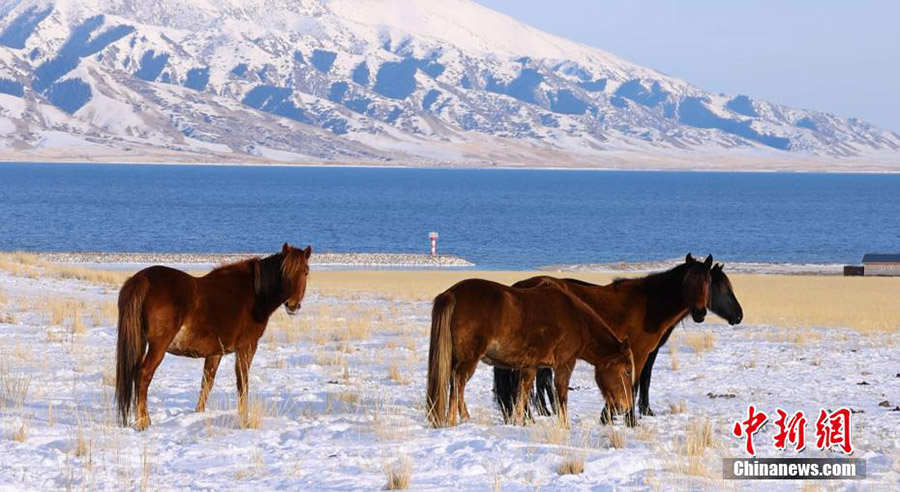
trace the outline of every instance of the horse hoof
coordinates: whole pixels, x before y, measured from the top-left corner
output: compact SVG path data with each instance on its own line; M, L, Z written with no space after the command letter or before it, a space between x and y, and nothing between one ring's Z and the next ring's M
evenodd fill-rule
M639 409L641 417L642 416L655 416L655 414L649 406L645 406L647 407L640 407Z
M143 418L136 420L135 425L135 429L140 432L145 430L150 426L151 422L149 418L150 417L146 418Z

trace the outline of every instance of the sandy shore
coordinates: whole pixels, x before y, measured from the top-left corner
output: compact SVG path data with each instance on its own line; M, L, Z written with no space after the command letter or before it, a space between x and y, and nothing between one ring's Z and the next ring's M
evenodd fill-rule
M767 274L733 274L725 267L745 314L744 324L783 326L795 328L843 327L865 332L900 332L900 277L856 277ZM623 274L594 272L568 272L468 271L329 271L317 272L310 278L310 288L329 293L348 295L354 292L379 293L388 298L396 296L428 300L462 279L477 277L508 284L537 275L549 275L566 278L575 278L598 284L606 284Z
M735 293L745 312L745 323L799 328L842 327L864 332L900 333L900 277L850 277L822 275L738 273L729 263L725 270L732 282ZM437 257L447 263L435 264L426 255L335 255L334 268L315 269L310 279L311 292L350 298L365 295L388 299L402 299L426 302L458 281L468 278L485 278L509 285L536 275L577 278L591 283L606 284L618 277L644 275L638 271L599 272L595 271L485 271L469 269L444 269L431 267L457 266L464 267L472 264L453 257ZM81 280L102 284L116 290L128 276L149 263L169 264L199 275L221 263L244 255L128 255L68 253L64 254L40 254L0 253L0 268L33 278L50 277ZM384 262L374 267L349 261L373 262L378 259ZM422 261L425 265L417 266L409 261ZM74 260L93 260L93 263L79 263ZM321 263L328 254L317 255ZM399 267L395 265L401 260L408 262ZM401 257L391 264L393 256ZM653 271L662 271L661 264Z

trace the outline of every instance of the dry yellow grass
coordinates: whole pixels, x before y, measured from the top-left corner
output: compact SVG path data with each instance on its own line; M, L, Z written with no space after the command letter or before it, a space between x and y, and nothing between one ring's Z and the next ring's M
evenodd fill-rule
M671 414L680 414L686 412L686 402L682 401L678 402L673 402L669 404L669 409Z
M10 436L11 439L19 443L23 443L27 440L30 423L30 418L20 418L18 423L15 426Z
M573 458L571 459L567 459L562 462L558 468L557 472L559 475L576 474L580 474L584 472L584 460L577 458Z
M670 353L671 367L672 371L677 371L680 369L680 365L678 355L677 343L671 342L668 344Z
M4 361L0 361L0 410L13 409L21 409L24 405L26 399L31 385L31 378L18 371L11 371Z
M530 440L537 444L568 445L571 441L571 430L565 426L561 419L550 419L536 422L528 427Z
M683 338L684 344L692 348L697 356L713 348L716 340L716 336L714 332L708 331L690 331L683 334Z
M391 380L401 385L409 384L410 381L409 378L404 375L399 366L398 363L394 362L389 367L389 375Z
M385 486L386 490L403 490L409 488L412 471L412 466L410 462L406 457L401 459L385 464L385 473L387 478L387 482Z
M864 333L898 332L900 328L900 277L860 277L736 274L730 276L737 296L744 309L746 326L763 324L793 327L848 327ZM535 275L548 274L544 272L476 271L416 271L338 270L334 271L314 271L310 278L310 292L347 299L379 298L397 301L427 301L462 279L474 277L485 278L507 284ZM0 253L0 268L16 275L33 278L70 278L111 287L119 287L133 271L106 271L76 266L54 264L28 253ZM609 283L616 275L601 273L583 273L565 272L552 275L577 278L599 284ZM352 339L366 339L371 327L352 324L345 336ZM373 324L382 325L378 319Z
M708 418L699 417L688 422L684 437L678 439L673 450L661 450L666 468L684 475L711 478L715 477L709 464L714 460L707 459L707 450L715 446L712 428L712 424Z
M0 253L0 269L6 270L14 275L31 278L42 278L47 277L61 279L75 279L90 283L112 287L118 287L130 276L131 272L119 271L109 271L72 265L55 264L42 259L36 254L17 252L11 253Z
M900 304L896 301L900 296L900 277L861 277L736 274L730 276L736 294L745 312L744 325L766 324L795 327L848 327L864 333L900 332ZM316 271L310 278L311 291L327 295L359 297L365 295L385 298L424 301L430 301L433 297L462 279L474 277L485 278L507 284L535 275L547 274L543 272L467 271ZM602 284L610 282L615 275L596 273L567 273L551 273L555 276L577 278L590 282Z
M608 439L609 447L616 449L623 449L626 445L626 438L625 433L614 425L607 425L605 428L606 435Z
M712 425L708 418L700 418L691 421L688 425L685 437L682 442L682 454L686 456L703 456L706 450L714 445L713 436Z

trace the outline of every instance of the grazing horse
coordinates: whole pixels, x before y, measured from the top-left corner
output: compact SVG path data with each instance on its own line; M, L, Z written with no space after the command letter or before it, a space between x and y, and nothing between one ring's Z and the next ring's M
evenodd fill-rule
M280 253L264 258L254 258L219 267L199 278L178 270L162 266L153 266L140 271L126 281L119 294L116 397L122 425L127 425L132 406L136 405L136 428L141 431L151 425L147 407L147 391L154 374L166 352L175 355L205 359L200 395L196 410L203 412L222 356L235 352L239 416L245 422L247 417L248 372L261 337L273 312L283 304L290 315L298 313L306 291L311 246L303 250L294 248L285 243Z
M512 288L498 283L479 279L469 279L458 283L436 297L433 306L427 382L427 413L432 426L456 425L458 416L465 420L469 416L465 402L465 387L480 360L492 365L518 369L553 367L555 374L554 384L558 399L558 409L561 421L567 423L567 395L569 379L578 358L587 361L595 367L595 379L608 406L629 412L631 425L634 420L633 395L634 363L628 342L617 337L597 314L575 296L553 285L527 289ZM533 383L533 378L523 378L520 394L525 395ZM524 397L517 402L519 420L524 421Z
M552 284L567 290L581 299L607 321L618 337L628 337L634 355L636 366L646 369L646 365L656 354L658 348L670 334L673 327L690 313L696 322L702 322L706 314L706 307L712 303L711 298L717 296L716 312L725 313L732 320L739 321L742 314L732 291L730 282L721 270L721 265L711 270L712 256L701 263L688 254L684 263L668 271L636 279L617 280L606 286L600 286L577 280L540 276L521 281L512 286L519 288L533 288ZM528 374L529 370L517 371L494 368L495 396L506 419L510 403L523 398L516 392L521 387L520 378L533 379L534 375ZM541 414L550 413L543 401L545 394L553 405L553 393L545 382L553 373L541 368L537 378L538 388L534 399ZM713 270L722 275L714 289L712 285ZM604 412L604 420L611 416L611 412ZM641 381L642 397L645 387Z

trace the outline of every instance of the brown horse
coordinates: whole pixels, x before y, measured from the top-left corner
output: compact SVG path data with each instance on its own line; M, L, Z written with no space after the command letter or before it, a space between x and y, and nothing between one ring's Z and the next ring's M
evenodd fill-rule
M569 379L578 358L587 361L595 367L595 379L608 405L618 409L630 410L633 423L633 405L634 363L627 341L617 338L601 318L576 297L553 285L529 289L518 289L482 279L468 279L460 282L435 298L433 306L427 384L427 408L429 420L436 427L456 424L458 415L463 419L469 418L465 400L465 387L480 359L488 364L518 369L552 367L555 373L554 385L558 396L558 409L561 420L567 423L567 395ZM533 383L533 378L523 378L520 394L527 395L527 390ZM525 399L521 397L517 403L517 415L522 419Z
M570 292L583 301L606 321L619 338L627 338L633 353L636 368L644 368L649 358L669 334L676 323L690 314L695 322L703 322L711 303L712 255L702 262L696 260L688 253L684 263L670 270L634 279L621 279L605 286L599 286L575 280L566 280L545 276L533 277L514 284L514 288L534 288L555 285ZM535 380L531 369L521 371L521 379ZM603 416L604 422L614 414L608 407ZM517 393L515 401L528 398ZM518 379L514 374L512 380Z
M721 264L717 264L711 269L710 310L727 321L731 325L739 324L743 318L742 308L735 295L732 285ZM520 376L519 371L494 367L494 389L496 398L505 419L510 420L510 412L518 396L518 389L520 385ZM649 389L653 365L660 348L665 344L675 327L674 323L666 332L656 349L648 356L635 389L639 389L638 409L642 415L653 415L649 402ZM552 414L553 391L552 384L552 370L543 368L538 371L535 390L531 398L536 406L536 411L542 415ZM601 286L574 279L560 279L576 287L581 286L596 288L604 288ZM533 283L537 278L522 282ZM530 414L530 408L526 408L526 414Z
M260 338L264 332L271 314L283 304L291 315L298 313L306 290L311 246L302 251L285 243L280 253L264 258L254 258L219 267L199 278L175 269L162 266L153 266L140 271L126 281L119 294L116 397L122 424L127 426L132 405L136 404L136 428L141 431L151 425L146 403L148 388L155 372L166 352L176 355L205 359L200 395L196 410L203 412L222 356L235 352L239 415L245 421L247 416L248 373Z

